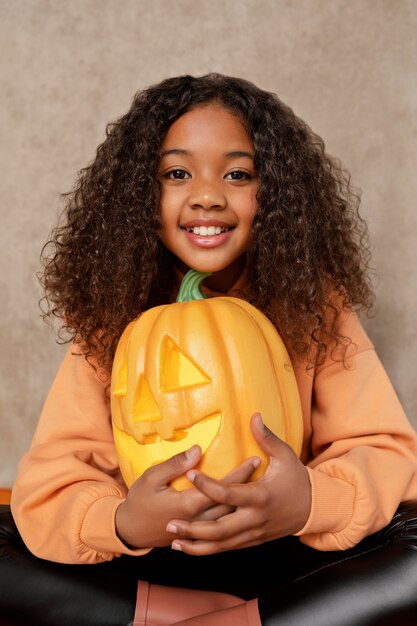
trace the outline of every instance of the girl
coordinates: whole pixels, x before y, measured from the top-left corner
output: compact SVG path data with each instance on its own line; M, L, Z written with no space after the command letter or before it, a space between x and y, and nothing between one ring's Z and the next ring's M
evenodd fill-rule
M358 214L359 200L342 168L325 153L323 142L274 95L238 78L212 74L201 77L182 76L166 80L137 94L128 113L110 126L93 162L82 171L68 202L63 224L54 231L42 273L48 314L60 317L71 344L47 399L31 447L21 462L10 505L17 530L7 509L3 511L2 610L8 624L146 624L221 625L226 624L368 624L415 623L417 593L411 574L417 570L417 557L405 539L416 519L412 503L417 500L417 438L355 312L370 307L373 297L367 274L369 257L365 226ZM198 445L146 471L128 491L121 479L112 435L108 387L115 348L126 324L150 307L174 301L181 278L189 268L211 273L204 286L206 296L229 294L249 300L272 320L288 348L296 375L304 417L304 444L301 458L264 426L259 413L251 417L252 434L271 460L263 478L247 482L260 460L251 457L220 481L195 470L202 453ZM178 493L168 483L184 473L195 486Z

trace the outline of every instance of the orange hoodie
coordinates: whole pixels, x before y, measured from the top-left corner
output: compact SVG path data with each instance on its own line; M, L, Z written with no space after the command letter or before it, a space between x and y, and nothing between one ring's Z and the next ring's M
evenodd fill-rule
M356 347L345 368L342 363L328 360L321 366L307 372L305 365L294 368L303 408L304 440L302 459L308 468L312 487L312 509L306 525L298 534L303 543L320 550L345 550L388 524L401 501L417 500L417 434L407 419L388 377L356 315L346 312L341 319L341 332L352 339ZM64 359L47 398L30 448L21 461L12 493L12 512L23 539L33 553L42 558L65 563L93 563L109 560L121 554L142 555L150 550L131 550L120 541L115 532L115 511L128 492L119 472L111 425L110 402L106 388L109 381L101 379L83 357L74 355L78 348L71 346Z

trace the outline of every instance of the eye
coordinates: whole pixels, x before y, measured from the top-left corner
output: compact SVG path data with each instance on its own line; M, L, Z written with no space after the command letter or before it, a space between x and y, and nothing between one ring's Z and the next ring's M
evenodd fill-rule
M161 345L160 362L162 366L160 370L160 388L163 393L167 393L184 389L208 384L212 382L210 378L189 356L185 354L175 342L168 336L168 335L164 337Z
M184 180L188 178L190 178L190 174L185 170L180 168L176 168L174 169L169 171L163 174L163 178L169 179L172 180Z
M243 170L237 169L239 170L234 170L225 175L225 178L228 180L237 181L250 180L254 178L253 174L245 170Z

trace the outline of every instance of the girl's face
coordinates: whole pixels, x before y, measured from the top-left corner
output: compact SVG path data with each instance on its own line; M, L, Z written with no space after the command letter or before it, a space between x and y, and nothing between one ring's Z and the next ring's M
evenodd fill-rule
M212 272L213 276L204 282L214 288L224 292L231 287L241 273L245 264L245 253L250 243L252 223L257 209L258 178L254 168L254 148L251 140L239 119L219 104L206 104L187 112L172 124L162 144L159 177L161 188L160 212L162 242L178 259L183 270L191 268L203 272Z

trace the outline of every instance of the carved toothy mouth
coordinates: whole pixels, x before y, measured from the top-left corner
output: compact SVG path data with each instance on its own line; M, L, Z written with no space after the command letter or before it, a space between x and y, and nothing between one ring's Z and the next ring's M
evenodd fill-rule
M115 433L115 441L118 454L120 458L124 458L128 460L134 476L139 477L146 469L188 449L196 444L201 447L203 455L212 444L219 432L222 418L220 413L216 413L203 419L186 429L180 431L177 438L168 440L164 439L157 434L152 437L152 442L146 443L138 443L134 437L113 426Z

